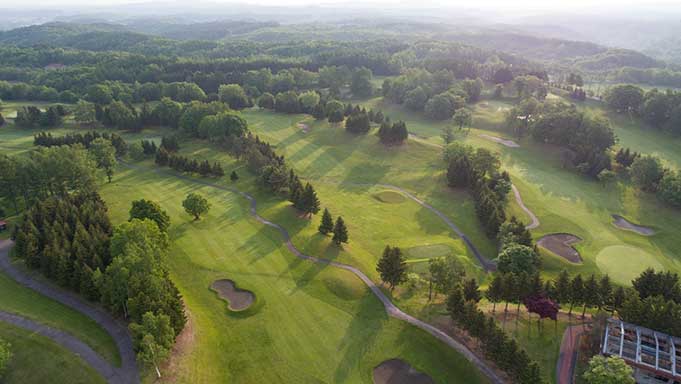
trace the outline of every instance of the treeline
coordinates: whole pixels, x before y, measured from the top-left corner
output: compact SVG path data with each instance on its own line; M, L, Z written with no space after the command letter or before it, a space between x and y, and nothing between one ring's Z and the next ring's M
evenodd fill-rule
M249 131L245 136L226 136L220 142L223 148L238 159L244 161L249 169L258 176L258 180L265 188L274 193L287 196L294 206L306 214L317 214L320 204L313 186L308 183L303 187L294 170L288 167L283 156L278 156L269 143L263 141Z
M285 43L221 42L176 42L166 39L161 47L154 43L149 43L137 53L109 52L95 52L71 49L49 48L44 46L28 47L1 47L0 52L0 79L48 87L58 92L70 90L82 96L91 84L113 81L130 84L187 82L196 83L206 94L217 93L220 84L239 84L245 87L256 87L261 91L279 92L289 90L285 88L290 82L290 76L297 77L295 71L319 72L319 86L337 89L339 82L328 82L322 78L322 67L335 67L346 84L352 86L353 76L362 77L367 73L354 74L362 68L379 75L395 75L410 67L423 67L433 72L443 69L450 71L459 79L479 77L490 80L500 67L516 74L536 73L541 78L543 71L532 69L533 65L516 57L454 43L429 41L410 44L382 39L364 42L361 47L348 42L325 42L305 41ZM249 73L258 70L272 70L272 80L261 73ZM182 44L182 48L169 53L160 53L176 44ZM60 65L60 71L49 70L53 65ZM299 75L295 82L301 86L300 78L308 75ZM265 85L271 83L269 91Z
M519 137L529 134L538 142L554 144L566 148L562 159L564 164L573 167L581 173L596 178L603 170L610 170L612 166L609 151L616 141L615 134L608 120L577 109L575 105L567 104L563 102L540 102L533 98L527 98L507 112L506 125L509 130Z
M664 130L677 135L681 134L681 92L669 90L663 91L653 89L646 91L639 87L634 85L619 85L610 88L605 92L604 99L608 106L620 113L628 113L639 117L653 126L658 129Z
M470 188L475 202L476 212L487 235L492 238L496 237L502 224L506 221L505 207L507 200L507 195L512 187L508 173L500 171L500 161L497 155L486 149L482 148L475 149L471 146L455 143L449 145L444 152L444 158L447 165L447 178L449 186L459 188Z
M478 340L486 357L491 360L512 378L514 382L526 384L536 384L545 382L538 364L530 359L526 351L520 347L513 337L508 336L504 330L497 326L493 318L487 318L483 311L477 308L477 302L473 300L466 300L462 287L457 287L452 292L447 301L447 309L452 319L456 324Z
M26 211L22 221L16 227L13 236L16 240L15 255L24 260L28 268L39 269L47 277L83 295L91 300L98 300L101 295L97 287L102 273L111 262L109 244L113 229L108 217L105 204L96 192L61 195L55 196L39 201Z
M18 126L28 128L33 128L38 126L45 127L55 127L61 125L63 121L63 117L67 115L66 109L61 105L57 105L55 106L50 106L43 112L38 107L32 106L23 107L23 108L17 111L17 115L15 119L15 124Z
M89 148L92 142L100 138L110 141L116 151L116 156L123 156L127 153L128 147L124 139L119 135L115 133L100 133L96 131L91 131L84 134L80 133L71 133L61 136L54 136L48 132L41 132L35 135L34 136L34 145L36 146L49 147L67 145L81 144L84 148Z
M53 196L65 197L70 190L95 191L97 165L94 160L82 146L78 145L72 146L58 146L47 148L42 147L29 152L27 156L12 156L0 155L0 195L6 203L10 203L14 206L16 213L20 211L19 206L23 202L24 209L30 207L35 202Z
M622 307L617 311L624 321L639 325L675 336L681 337L681 288L678 275L669 271L663 272L657 272L649 268L632 281L633 289L628 291Z
M653 86L676 88L681 88L681 72L675 70L664 68L639 68L625 67L609 72L607 76L607 80L614 83L622 83L645 84Z
M160 166L167 166L179 172L194 173L200 174L201 176L218 177L224 176L224 171L221 165L217 162L214 162L212 166L208 161L209 160L200 161L168 152L164 146L161 146L156 153L155 159L155 163Z

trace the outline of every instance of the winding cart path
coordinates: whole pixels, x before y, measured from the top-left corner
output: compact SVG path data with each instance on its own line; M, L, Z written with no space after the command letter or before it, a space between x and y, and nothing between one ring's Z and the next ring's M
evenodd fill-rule
M505 383L488 364L477 356L464 345L454 339L441 330L400 310L369 277L357 268L347 264L307 255L300 251L293 243L287 230L279 224L269 221L257 213L257 200L249 194L236 189L220 185L207 181L190 177L161 169L152 169L127 163L121 162L124 166L134 169L145 169L158 173L171 176L194 183L213 188L237 194L248 200L250 207L250 213L258 222L276 229L280 232L289 251L299 258L315 263L328 265L349 271L362 280L383 305L386 311L390 316L407 322L427 332L460 353L473 364L494 384L500 384ZM450 223L452 228L457 227L441 213L409 193L395 186L388 186L398 189L406 195L428 208ZM462 233L456 228L457 233ZM389 185L377 185L386 187Z
M0 311L0 321L4 321L29 330L37 332L51 339L66 348L81 356L85 361L106 378L109 383L116 384L124 384L139 383L139 372L131 338L126 325L113 318L111 314L85 301L76 294L62 289L51 284L33 279L11 263L9 252L14 243L9 240L0 240L0 269L7 275L22 285L76 310L93 320L111 335L117 346L121 359L121 367L114 367L95 352L88 346L70 334L45 326L23 317Z

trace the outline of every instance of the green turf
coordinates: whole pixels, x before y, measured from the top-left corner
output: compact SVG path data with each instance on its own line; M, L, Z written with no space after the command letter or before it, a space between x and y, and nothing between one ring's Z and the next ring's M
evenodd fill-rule
M373 195L376 199L382 202L387 203L395 204L404 202L406 199L404 195L398 192L387 190L378 192Z
M76 355L45 337L0 321L0 338L10 342L13 356L1 381L4 384L48 383L59 384L92 384L105 383L104 379L85 362Z
M429 244L425 245L422 245L409 248L406 250L405 254L408 258L421 259L425 259L425 260L438 257L444 257L452 254L452 249L446 244Z
M55 328L63 330L77 337L91 347L106 359L120 366L120 357L114 341L109 334L92 320L76 311L20 285L2 273L0 273L0 310L18 314Z
M643 271L648 268L653 268L658 270L662 269L662 265L655 260L651 255L639 248L621 245L616 245L607 247L600 251L596 258L596 262L601 271L608 273L615 282L622 284L628 284Z
M102 194L109 206L114 222L124 222L132 199L146 198L158 201L171 217L170 235L173 245L167 262L173 279L179 287L191 316L194 341L177 364L177 382L285 382L308 383L331 382L371 382L371 369L387 358L401 357L440 382L463 383L484 382L479 373L461 356L425 333L400 321L388 318L381 304L351 273L329 267L314 265L293 256L282 243L279 232L258 223L249 216L247 202L239 196L150 171L122 170L114 177L114 182L103 187ZM232 314L208 287L217 278L233 278L242 288L253 291L261 303L260 308L246 316ZM213 207L205 218L195 222L181 207L181 201L188 192L199 192L208 197ZM264 216L278 222L298 222L295 213L278 199L259 195L263 200ZM236 184L247 189L254 187L246 176ZM291 233L304 230L290 225ZM185 147L185 151L202 151L198 148ZM320 244L329 240L314 236ZM367 194L365 200L379 204ZM307 227L317 227L307 222L301 221ZM153 168L148 161L141 166Z

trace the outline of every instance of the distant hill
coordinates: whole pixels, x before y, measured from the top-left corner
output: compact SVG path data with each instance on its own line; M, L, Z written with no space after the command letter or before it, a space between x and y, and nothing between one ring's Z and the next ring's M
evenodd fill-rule
M230 21L231 20L194 23L179 23L170 21L166 22L153 19L137 19L125 24L128 29L136 32L159 36L179 40L218 40L243 35L260 29L278 27L280 23L272 22Z
M664 64L646 55L636 51L624 49L614 49L593 43L581 41L572 41L563 39L539 37L515 32L487 31L469 33L453 32L439 36L444 39L461 42L466 44L504 52L561 65L572 65L583 71L603 71L626 67L639 68L643 69L664 67Z

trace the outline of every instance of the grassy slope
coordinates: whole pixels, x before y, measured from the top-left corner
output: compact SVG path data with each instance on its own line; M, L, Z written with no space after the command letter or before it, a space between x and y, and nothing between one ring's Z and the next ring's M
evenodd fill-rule
M0 337L10 343L13 357L9 364L5 375L2 379L2 384L45 383L94 384L105 383L105 379L78 357L47 338L7 324L2 323L0 327Z
M169 233L174 242L168 262L172 277L182 292L192 317L195 341L178 364L177 374L179 382L293 382L306 383L329 382L370 382L371 369L385 359L396 357L404 358L417 368L430 374L439 382L483 382L474 368L460 356L424 333L399 321L387 318L382 307L357 278L346 272L309 264L296 258L282 246L279 234L249 217L245 200L232 194L146 171L125 170L116 176L114 183L105 186L102 191L115 222L125 221L131 200L142 198L155 199L167 210L173 223ZM210 282L220 278L234 279L239 286L254 292L258 296L256 307L243 314L229 314L224 302L208 289ZM209 215L196 223L181 209L181 201L189 191L197 191L208 197L212 205ZM268 205L278 206L266 196L260 196ZM241 180L246 190L254 183ZM278 215L293 215L285 210ZM267 217L277 221L283 217Z

